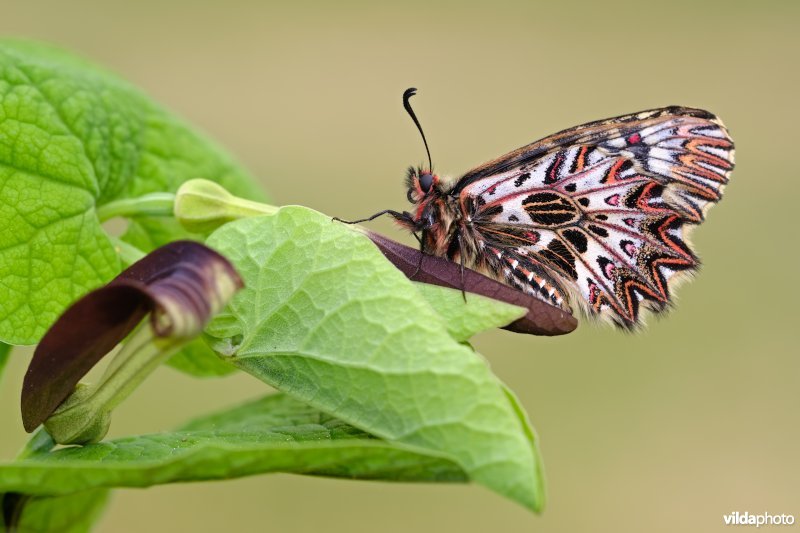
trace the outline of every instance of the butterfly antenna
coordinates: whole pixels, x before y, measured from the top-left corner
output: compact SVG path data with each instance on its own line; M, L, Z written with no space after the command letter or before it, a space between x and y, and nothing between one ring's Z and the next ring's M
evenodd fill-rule
M409 99L417 93L417 88L408 88L403 95L403 104L405 109L416 125L423 139L429 162L429 170L433 170L431 157L426 138L420 123L411 107Z

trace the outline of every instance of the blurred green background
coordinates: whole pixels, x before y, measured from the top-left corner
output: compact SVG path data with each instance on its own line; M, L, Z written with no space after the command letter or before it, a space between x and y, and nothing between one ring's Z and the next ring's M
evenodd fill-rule
M490 331L476 339L476 346L520 397L540 435L549 483L549 505L538 517L478 487L364 483L275 475L233 481L117 491L97 530L105 532L160 531L460 531L635 532L714 531L724 529L722 515L733 511L800 515L798 311L797 201L800 194L796 148L800 2L440 2L367 3L203 1L75 2L3 0L0 33L46 40L77 52L119 73L225 145L258 176L277 204L303 204L335 216L358 218L385 208L405 209L404 168L425 160L420 138L401 106L401 92L412 84L421 90L413 103L426 129L437 170L453 176L530 141L577 123L669 104L704 107L722 116L737 144L737 167L725 198L694 237L705 266L695 281L681 288L676 310L636 335L585 324L568 337L546 339ZM163 367L115 413L111 436L169 429L192 415L235 404L265 392L262 384L245 375L200 382ZM18 414L19 389L29 352L14 352L0 389L0 458L11 458L25 440ZM386 221L372 226L396 238L402 235Z

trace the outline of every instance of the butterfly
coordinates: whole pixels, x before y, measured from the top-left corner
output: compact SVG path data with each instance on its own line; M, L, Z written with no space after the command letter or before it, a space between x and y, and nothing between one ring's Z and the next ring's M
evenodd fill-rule
M700 263L688 240L693 229L704 220L708 209L720 200L734 165L734 144L721 120L708 111L675 105L582 124L559 132L522 147L471 170L456 180L448 181L433 172L427 140L408 100L417 92L412 87L403 94L403 104L422 135L428 157L428 167L409 168L406 176L407 198L414 205L412 212L382 211L360 223L387 214L416 235L423 253L449 258L571 313L575 306L587 315L611 322L627 330L642 325L642 310L660 314L670 307L674 287L697 271Z

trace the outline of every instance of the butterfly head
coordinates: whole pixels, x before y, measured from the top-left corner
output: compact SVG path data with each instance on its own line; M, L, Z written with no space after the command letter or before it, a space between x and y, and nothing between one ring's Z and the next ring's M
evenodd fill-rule
M439 176L435 174L430 170L410 167L407 172L406 180L406 184L408 188L407 195L409 202L416 204L420 204L428 198L434 197L439 191Z

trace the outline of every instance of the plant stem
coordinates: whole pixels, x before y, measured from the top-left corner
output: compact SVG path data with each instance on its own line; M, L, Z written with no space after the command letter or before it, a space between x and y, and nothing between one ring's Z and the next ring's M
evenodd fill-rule
M109 236L108 237L114 247L117 254L126 265L130 265L142 259L147 254L136 247L124 241L117 237Z
M158 192L144 195L136 198L122 199L97 207L96 212L100 221L103 222L115 217L119 217L130 218L138 216L172 216L174 207L175 195L171 193Z
M42 427L41 427L35 431L22 449L15 458L16 461L23 460L33 455L46 452L52 449L56 444L50 434Z
M4 343L0 343L0 377L2 377L3 371L9 357L12 347L12 346Z

